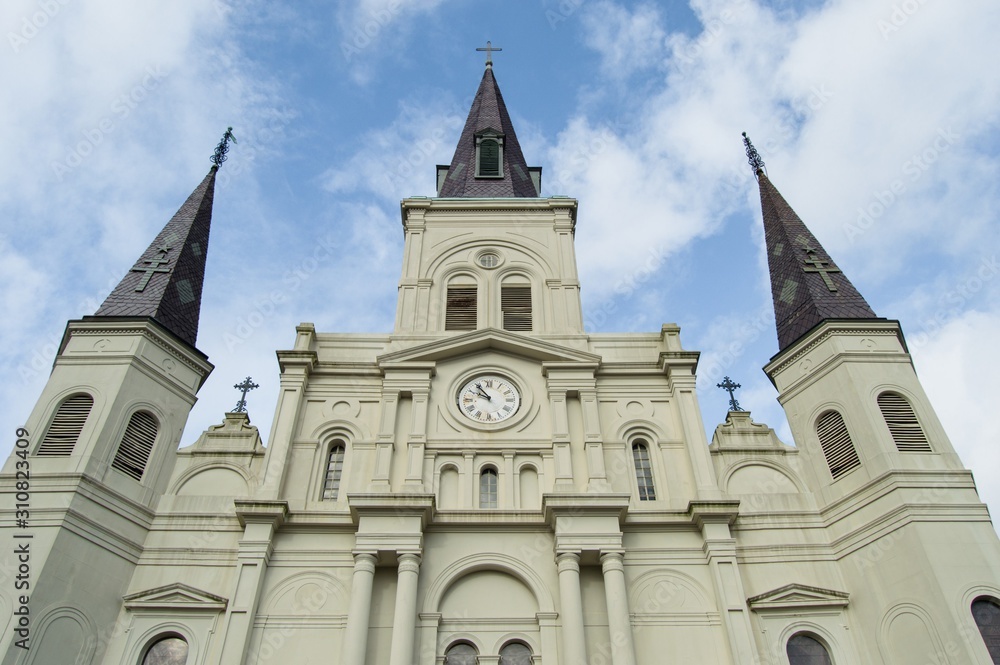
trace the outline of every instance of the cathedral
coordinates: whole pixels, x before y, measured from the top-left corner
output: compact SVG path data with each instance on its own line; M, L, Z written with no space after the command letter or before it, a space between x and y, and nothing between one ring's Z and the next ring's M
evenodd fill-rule
M185 448L178 448L190 409L213 366L196 345L216 179L228 146L228 132L208 173L94 314L68 322L49 378L2 471L4 578L0 593L3 665L474 665L984 665L1000 663L1000 544L987 511L917 379L899 322L878 316L770 180L748 138L744 145L759 187L779 351L764 368L787 415L795 445L786 444L736 403L708 441L695 391L699 352L686 349L673 322L645 334L585 332L574 244L578 202L566 196L541 196L542 169L527 164L488 58L451 163L437 167L437 195L408 197L399 204L404 246L393 332L345 335L302 322L278 355L280 390L267 442L239 407Z

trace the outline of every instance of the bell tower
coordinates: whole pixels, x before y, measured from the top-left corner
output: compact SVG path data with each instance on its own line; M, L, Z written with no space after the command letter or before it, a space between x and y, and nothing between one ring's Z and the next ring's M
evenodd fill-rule
M11 456L4 468L5 484L13 482L16 470L30 469L30 496L21 528L13 536L15 543L30 543L31 578L23 589L35 614L53 606L73 608L44 626L44 641L29 642L36 662L100 662L108 640L83 639L113 626L155 514L155 507L170 478L180 437L198 391L214 367L196 345L217 170L225 157L231 135L228 130L207 174L94 314L68 322L49 380L23 428L27 445ZM8 661L22 649L11 644L11 631L6 632L0 647ZM43 627L35 625L33 635L38 636Z
M744 142L759 185L779 349L764 370L777 388L794 437L803 450L814 487L834 497L892 471L940 469L955 471L963 469L917 378L899 322L879 317L771 182L761 159L744 133Z
M541 167L528 167L489 60L450 165L437 167L438 198L414 197L402 200L401 210L405 241L395 329L396 334L434 337L445 333L493 328L545 336L582 335L583 329L580 290L573 245L577 205L574 199L559 197L541 198Z

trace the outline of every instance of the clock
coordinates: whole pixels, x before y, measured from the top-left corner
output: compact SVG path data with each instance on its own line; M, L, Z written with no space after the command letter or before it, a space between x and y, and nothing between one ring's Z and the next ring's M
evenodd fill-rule
M463 386L458 394L457 401L459 410L468 418L480 423L499 423L513 416L519 409L521 398L517 387L507 379L494 375L484 375L472 379Z

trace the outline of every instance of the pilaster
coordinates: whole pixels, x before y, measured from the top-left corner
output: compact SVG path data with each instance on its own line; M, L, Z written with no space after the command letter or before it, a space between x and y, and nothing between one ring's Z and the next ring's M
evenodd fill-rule
M236 564L237 572L219 637L221 651L216 662L242 663L245 657L265 575L273 548L274 535L287 518L289 505L283 501L257 501L236 499L235 510L240 523L245 529L243 537L240 541Z
M730 531L730 527L738 517L739 501L699 501L689 503L689 517L701 530L704 542L703 549L712 574L717 603L726 629L733 662L739 665L758 663L754 645L753 632L741 574L736 556L736 542Z
M303 403L303 397L310 375L318 361L316 352L306 348L298 349L291 351L278 351L278 357L281 373L278 399L267 448L264 476L259 494L263 498L275 500L282 496L287 461L290 459L290 448ZM311 324L305 324L297 327L298 335L295 346L313 346L315 330Z

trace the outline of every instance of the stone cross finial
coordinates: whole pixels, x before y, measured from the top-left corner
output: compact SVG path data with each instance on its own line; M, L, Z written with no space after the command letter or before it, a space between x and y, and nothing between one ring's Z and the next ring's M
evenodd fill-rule
M241 383L234 385L234 388L242 391L241 398L237 403L234 412L246 412L246 396L249 391L260 387L258 384L253 383L251 377L249 376Z
M729 376L725 376L722 383L717 384L717 387L727 390L729 392L730 398L729 402L731 411L742 411L740 406L734 395L735 388L742 388L740 384L732 382Z

